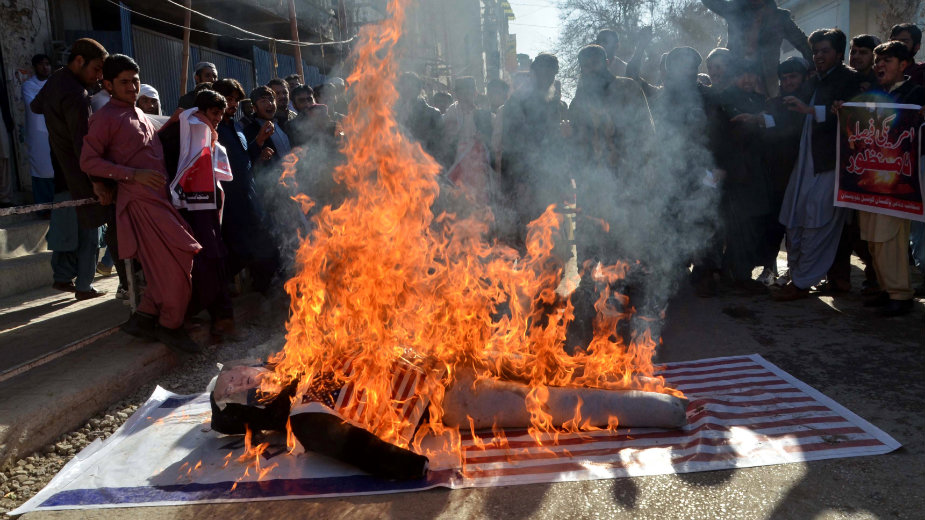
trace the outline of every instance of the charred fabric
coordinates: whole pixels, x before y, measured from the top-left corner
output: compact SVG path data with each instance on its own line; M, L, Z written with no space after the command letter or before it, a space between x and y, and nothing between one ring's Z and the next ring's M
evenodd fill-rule
M227 435L242 435L248 432L267 431L287 433L287 427L305 450L316 452L355 466L366 472L383 478L403 480L425 478L428 466L427 457L383 440L358 424L345 419L338 410L344 407L346 384L331 373L315 379L310 390L296 400L297 381L292 383L273 396L261 395L260 378L270 375L272 367L244 363L223 367L210 394L213 430ZM582 417L582 428L605 428L616 425L615 418L619 418L619 427L682 428L686 423L687 399L668 394L635 390L552 387L544 407L553 424L567 424L576 417ZM473 374L463 372L445 390L442 421L449 428L480 430L514 428L527 428L531 423L531 416L525 404L530 388L522 382L496 379L476 379ZM428 420L426 402L401 402L410 410L409 417L415 420L411 438ZM409 364L403 369L412 371L422 368Z

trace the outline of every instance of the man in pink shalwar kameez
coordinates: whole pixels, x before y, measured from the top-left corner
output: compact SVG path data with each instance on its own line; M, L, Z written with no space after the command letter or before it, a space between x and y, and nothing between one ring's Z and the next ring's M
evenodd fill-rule
M168 199L162 148L153 124L135 105L140 85L137 63L123 55L111 55L103 66L104 85L112 94L111 101L91 117L81 156L81 168L91 176L117 180L116 212L120 258L138 258L145 273L147 284L139 307L122 329L133 335L155 339L180 350L194 352L200 349L183 330L184 317L191 293L191 273L194 255L201 249L188 226Z

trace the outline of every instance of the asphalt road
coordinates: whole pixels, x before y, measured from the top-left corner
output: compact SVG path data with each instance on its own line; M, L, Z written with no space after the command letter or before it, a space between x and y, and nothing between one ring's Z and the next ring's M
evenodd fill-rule
M864 308L858 293L839 298L817 297L790 303L771 302L767 297L724 294L712 299L698 299L686 290L670 305L659 361L681 361L729 355L759 353L788 372L831 397L898 440L904 447L888 455L677 475L449 491L442 489L425 492L332 499L299 500L196 506L44 512L23 516L28 520L88 518L99 519L272 518L353 519L405 518L604 519L742 519L763 518L808 519L925 518L925 415L920 397L925 393L925 304L919 299L911 316L883 319Z

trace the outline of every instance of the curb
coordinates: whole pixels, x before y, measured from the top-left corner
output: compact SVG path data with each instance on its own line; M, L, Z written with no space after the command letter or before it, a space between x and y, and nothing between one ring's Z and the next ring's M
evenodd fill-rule
M120 331L111 334L98 336L96 340L80 349L0 383L0 469L52 443L62 435L80 426L92 417L177 366L180 358L164 344L134 338ZM258 293L248 293L235 300L236 321L244 325L266 309L267 300ZM209 327L200 327L189 334L200 344L208 343Z

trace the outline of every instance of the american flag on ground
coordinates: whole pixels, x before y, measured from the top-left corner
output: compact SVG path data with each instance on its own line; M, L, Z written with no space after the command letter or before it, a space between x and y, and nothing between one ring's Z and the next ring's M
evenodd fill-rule
M667 364L660 373L669 385L683 391L690 400L687 426L680 430L639 429L560 434L556 444L549 435L540 444L524 431L506 431L503 440L491 432L463 435L464 466L451 487L468 487L690 472L747 467L833 458L887 453L901 446L895 440L827 397L784 372L758 355L751 355Z
M337 369L342 371L348 381L337 379L331 374L326 374L303 397L301 405L294 406L291 411L291 415L308 412L321 412L332 413L353 424L362 427L364 424L363 415L366 411L366 390L358 387L353 381L349 381L355 368L354 360L345 360ZM402 444L407 446L413 438L416 427L426 408L427 402L420 397L419 387L426 383L423 370L409 361L401 359L394 363L390 385L390 399L395 405L396 413L404 419L404 424L399 433L398 437Z
M240 437L222 436L204 427L210 412L209 394L179 396L158 388L145 405L105 442L96 442L80 453L36 496L12 514L42 509L71 509L224 502L342 496L414 491L440 487L457 488L556 482L728 469L833 458L885 454L901 445L879 429L757 355L751 355L667 364L662 373L670 384L684 391L691 400L688 412L689 424L682 430L635 429L559 435L558 444L544 441L541 446L523 431L505 431L505 442L494 440L491 431L463 436L464 464L452 453L432 455L428 477L419 481L384 481L316 454L289 455L281 434L264 453L266 464L280 464L261 481L255 474L242 479L243 467L226 463L243 449ZM394 395L402 395L421 380L415 373L396 371L392 386ZM326 404L314 400L314 406L335 406L350 415L350 403L335 404L340 395L327 394ZM408 401L406 410L412 418L422 404Z

